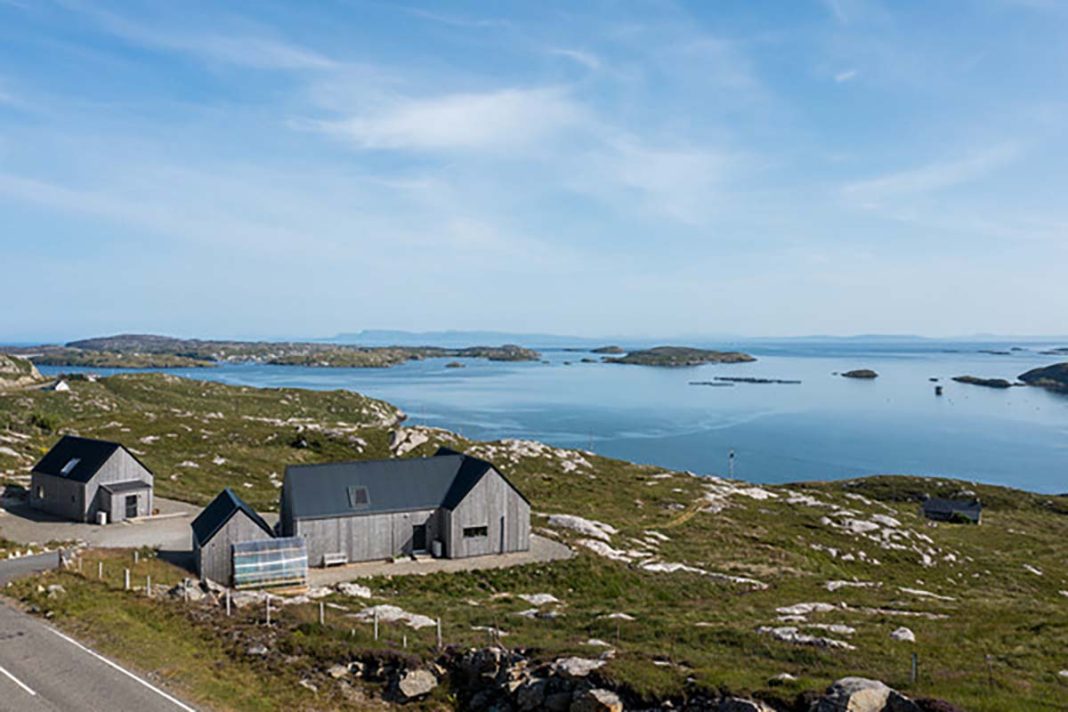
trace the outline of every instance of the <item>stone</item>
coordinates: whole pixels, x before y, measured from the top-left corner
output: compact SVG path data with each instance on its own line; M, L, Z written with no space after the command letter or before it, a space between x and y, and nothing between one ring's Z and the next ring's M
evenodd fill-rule
M298 682L301 686L313 692L318 693L318 687L314 683L307 679L302 679Z
M783 672L771 678L768 682L768 686L779 686L797 681L797 677L787 672Z
M247 647L246 654L250 656L264 656L268 655L268 649L265 645L257 644Z
M429 694L437 685L437 680L433 674L429 671L424 669L418 669L405 672L398 682L398 690L405 700L411 700Z
M890 633L891 639L904 642L915 642L916 640L914 632L910 629L906 627L900 627Z
M570 712L623 712L623 705L617 694L609 690L594 688L576 694L570 706Z
M53 599L58 597L66 593L66 592L63 586L59 584L52 584L47 587L47 594L48 598Z
M554 667L564 678L574 678L587 677L590 673L604 665L606 661L575 657L557 659L554 663Z
M920 712L920 708L913 702L880 681L858 677L846 677L835 682L813 708L813 712Z
M337 584L337 591L343 595L365 599L369 599L373 596L370 588L356 583L348 582Z
M349 674L349 668L347 665L335 664L327 669L327 674L334 679L339 679L343 678Z

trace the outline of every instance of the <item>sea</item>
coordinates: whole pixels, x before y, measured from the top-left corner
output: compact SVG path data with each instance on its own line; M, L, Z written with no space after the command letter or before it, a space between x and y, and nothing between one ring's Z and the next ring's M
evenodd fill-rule
M1031 368L1068 360L1068 355L1041 354L1064 343L958 341L849 339L693 345L744 350L758 358L752 363L666 368L604 363L584 346L544 348L541 362L496 362L461 358L464 368L446 368L453 358L419 360L383 369L282 366L246 363L198 369L165 369L177 375L246 386L352 390L391 402L407 412L408 422L446 428L476 440L529 439L661 467L767 483L838 479L877 474L905 474L956 478L1049 493L1068 493L1068 396L1033 387L995 389L952 382L951 377L965 375L1012 380ZM700 384L719 377L763 378L801 383L738 383L719 387ZM875 380L853 380L837 374L864 367L880 374ZM42 367L44 374L85 371L107 374L112 370Z

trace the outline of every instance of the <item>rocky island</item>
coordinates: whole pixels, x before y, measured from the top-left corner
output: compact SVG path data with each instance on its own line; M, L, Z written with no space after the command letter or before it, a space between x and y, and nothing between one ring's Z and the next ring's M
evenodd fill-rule
M667 367L679 367L696 366L712 363L742 363L756 361L755 357L741 352L728 352L684 347L664 346L630 352L623 356L616 358L606 358L605 363L611 363Z
M981 386L998 389L1007 389L1015 385L1006 379L996 378L982 378L969 375L961 376L953 377L952 380L959 383Z
M857 369L842 373L841 376L846 378L868 380L878 378L878 373L870 369Z
M451 348L429 346L413 347L365 347L356 345L312 342L253 342L216 340L182 339L164 336L124 334L115 336L78 340L62 345L48 345L26 348L6 349L8 353L23 355L38 364L58 366L74 366L104 368L176 368L209 367L225 362L318 367L387 367L413 360L428 358L481 358L493 361L532 361L541 359L538 352L513 344Z
M1018 376L1019 380L1029 385L1042 387L1055 391L1068 392L1068 362L1064 362L1045 367L1033 369Z
M599 347L591 350L591 353L608 355L623 354L627 352L622 347L615 345L609 345L607 346Z

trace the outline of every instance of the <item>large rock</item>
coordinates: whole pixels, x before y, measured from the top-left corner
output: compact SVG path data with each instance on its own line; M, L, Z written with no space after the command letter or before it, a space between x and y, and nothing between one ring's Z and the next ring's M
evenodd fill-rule
M397 688L402 697L406 700L414 699L429 694L437 685L437 679L430 671L422 669L406 671L397 683Z
M1042 387L1052 390L1061 391L1068 391L1068 362L1048 366L1030 370L1019 376L1019 380L1030 385Z
M619 697L612 691L596 688L577 693L570 706L570 712L623 712L623 705Z
M813 712L922 712L917 705L880 681L859 677L846 677L835 682L813 708Z
M605 665L605 661L601 660L576 657L560 658L554 662L554 668L562 677L569 678L581 678L586 677L592 672Z

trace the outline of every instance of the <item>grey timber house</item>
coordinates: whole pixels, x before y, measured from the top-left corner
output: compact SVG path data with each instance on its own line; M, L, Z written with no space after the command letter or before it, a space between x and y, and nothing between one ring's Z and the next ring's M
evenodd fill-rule
M30 506L70 520L86 522L116 522L150 515L153 510L153 474L125 447L117 443L64 435L34 467L31 473Z
M225 488L192 522L193 554L197 576L229 586L233 584L233 544L272 539L273 530L257 513L229 488Z
M982 506L978 499L963 500L936 498L929 498L923 501L922 509L924 516L929 519L937 521L981 524Z
M302 536L306 543L309 566L383 559L425 553L440 557L457 558L528 550L530 541L530 502L489 462L442 448L434 457L287 466L281 494L279 532L282 537Z

